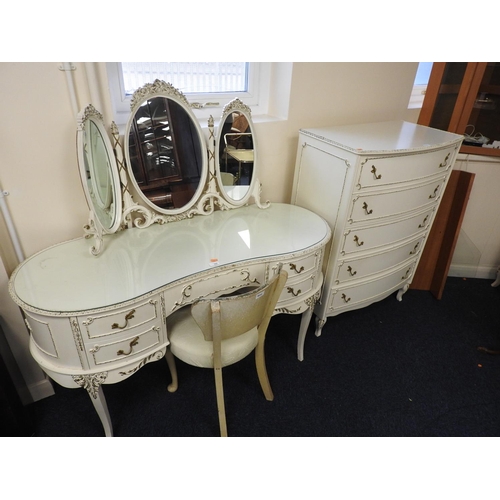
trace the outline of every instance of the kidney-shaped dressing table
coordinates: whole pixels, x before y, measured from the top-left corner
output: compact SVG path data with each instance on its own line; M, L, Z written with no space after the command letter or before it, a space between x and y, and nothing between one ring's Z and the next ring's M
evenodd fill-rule
M303 345L308 325L323 282L322 267L324 248L331 235L329 227L322 218L305 209L293 205L260 203L260 187L255 171L257 154L249 109L240 100L233 101L225 108L216 138L213 123L209 123L208 144L184 96L168 84L158 81L138 90L134 96L123 147L115 125L110 140L104 128L101 115L90 105L80 114L77 136L80 171L90 210L89 222L85 227L85 237L55 245L32 256L20 265L11 276L10 291L14 301L23 309L30 334L30 350L35 359L49 376L64 387L87 389L107 436L112 436L112 426L101 385L125 380L147 363L163 358L169 341L165 320L170 314L202 297L214 297L268 281L281 265L288 271L289 277L276 308L275 313L302 314L297 350L299 359L303 359ZM247 143L254 153L254 163L244 167L231 164L223 134L237 115L248 120Z

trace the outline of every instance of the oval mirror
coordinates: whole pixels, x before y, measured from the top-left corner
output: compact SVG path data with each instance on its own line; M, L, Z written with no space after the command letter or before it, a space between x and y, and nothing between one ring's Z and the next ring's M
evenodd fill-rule
M256 177L255 173L256 155L255 138L251 116L250 108L238 99L234 99L224 109L218 130L216 152L217 176L219 185L222 193L229 202L238 205L246 203L252 191L253 182Z
M79 124L77 132L77 142L78 162L83 186L89 208L93 212L95 219L106 233L113 233L120 227L122 206L120 184L118 169L111 143L104 126L102 115L90 104L80 113L78 118Z
M153 84L148 84L135 92L132 101L132 111L125 132L125 156L129 173L135 188L143 200L156 211L166 214L177 214L187 210L194 205L200 196L205 184L208 168L207 150L201 128L183 94L169 84L157 79Z

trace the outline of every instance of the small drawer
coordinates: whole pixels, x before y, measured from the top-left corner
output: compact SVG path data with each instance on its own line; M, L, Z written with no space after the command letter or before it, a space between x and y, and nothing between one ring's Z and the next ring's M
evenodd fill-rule
M283 270L288 273L288 278L287 283L292 283L302 281L318 269L321 259L321 252L319 251L313 254L308 254L307 256L288 261L283 261Z
M114 362L119 360L132 359L140 355L145 351L150 349L156 345L160 345L162 336L161 331L161 325L157 324L149 327L148 329L131 332L129 336L118 341L103 343L99 343L92 346L87 345L87 349L89 353L89 359L93 361L95 366Z
M155 298L146 302L122 309L118 312L107 313L100 315L79 318L82 329L86 334L87 339L94 339L116 334L155 321L159 318L159 300Z
M399 264L400 263L417 256L423 249L425 237L423 235L418 238L387 250L382 253L362 258L342 259L338 260L338 266L335 275L335 283L340 284L354 280L358 280L383 271Z
M399 189L383 193L379 193L363 194L355 197L352 202L351 211L348 222L353 223L370 221L396 215L401 215L409 213L434 203L439 199L445 185L446 179L443 177L418 186L405 186Z
M316 275L311 275L302 281L290 283L288 279L279 298L277 307L302 300L307 296L311 295L311 291L315 289L317 282L322 279L322 275L319 271Z
M401 266L387 274L371 280L367 280L359 284L348 287L334 287L331 291L331 298L327 309L331 312L338 312L339 310L356 308L360 304L365 302L370 303L376 301L378 297L386 296L389 291L398 289L411 279L415 265L415 260L401 267Z
M352 253L365 251L388 245L402 240L411 238L414 235L422 234L428 229L436 208L435 206L427 210L395 222L389 222L353 229L349 229L344 233L340 255L347 255Z
M359 189L388 186L393 184L417 180L447 172L452 165L455 153L455 147L451 147L444 149L423 153L393 156L389 157L373 157L365 159L362 163L358 180L357 187Z

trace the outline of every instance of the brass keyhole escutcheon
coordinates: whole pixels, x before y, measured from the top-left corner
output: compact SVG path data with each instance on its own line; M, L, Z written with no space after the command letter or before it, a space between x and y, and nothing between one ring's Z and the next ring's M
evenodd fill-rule
M133 347L137 345L139 341L139 337L137 336L130 342L129 347L130 348L128 352L125 352L122 350L117 351L117 355L123 355L127 356L131 354L133 350Z

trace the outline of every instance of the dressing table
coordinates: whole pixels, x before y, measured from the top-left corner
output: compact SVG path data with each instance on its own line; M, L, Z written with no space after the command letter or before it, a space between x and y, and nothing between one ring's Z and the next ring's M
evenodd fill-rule
M19 265L11 276L9 288L13 300L22 308L30 334L30 352L43 370L56 382L67 388L85 387L102 422L106 436L113 436L112 425L102 388L103 384L116 383L134 374L147 363L162 359L169 342L165 319L175 311L201 298L231 293L246 286L266 283L282 265L288 271L289 277L274 313L302 314L297 346L298 358L302 360L305 335L323 283L322 264L325 247L332 233L324 219L306 209L294 205L261 203L259 182L256 173L258 155L249 108L236 98L224 108L217 137L211 118L206 138L184 95L167 83L156 81L138 90L133 96L130 118L122 141L114 123L109 137L99 112L90 105L78 116L77 147L82 184L89 204L90 214L84 237L58 244L35 254ZM223 161L219 152L222 126L240 114L248 120L253 141L254 162L249 165L250 178L239 185L224 186L219 166Z

